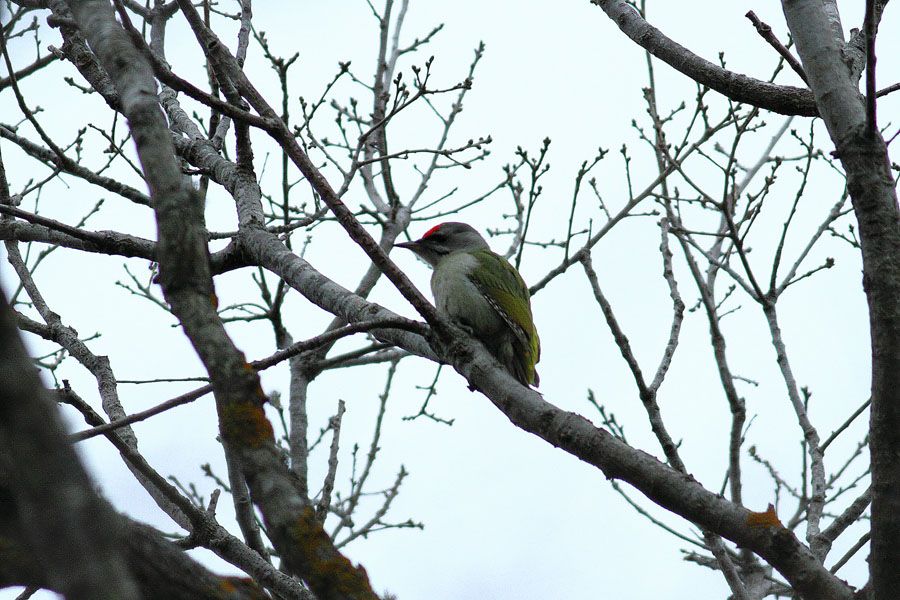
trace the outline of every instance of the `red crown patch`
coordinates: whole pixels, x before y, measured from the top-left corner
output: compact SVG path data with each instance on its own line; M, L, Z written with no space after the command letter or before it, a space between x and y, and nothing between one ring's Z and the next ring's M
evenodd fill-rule
M426 239L427 238L438 231L443 225L442 223L431 228L423 234L422 239Z

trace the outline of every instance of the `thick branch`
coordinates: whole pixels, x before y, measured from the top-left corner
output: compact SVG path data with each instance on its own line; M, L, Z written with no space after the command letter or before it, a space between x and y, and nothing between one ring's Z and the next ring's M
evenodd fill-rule
M140 595L131 597L146 600L252 600L262 598L262 590L250 580L233 577L223 577L212 573L153 528L120 516L127 534L123 536L122 558L135 575ZM9 518L17 516L13 513L3 513L0 517L0 536L5 542L0 548L0 587L12 585L25 585L65 592L62 588L41 572L41 564L36 555L17 541L20 532L16 523ZM6 490L0 489L0 499Z
M768 530L751 527L748 523L749 511L705 489L690 477L679 473L650 456L617 440L607 432L597 428L581 416L561 410L545 401L540 395L516 384L476 342L465 341L461 336L441 352L470 383L485 394L513 423L600 469L609 477L621 478L637 488L655 502L693 522L758 553L768 560L803 593L809 592L809 597L850 598L850 588L828 573L809 551L788 530ZM264 232L258 232L248 238L247 252L267 268L285 279L292 287L324 309L351 322L367 318L393 318L393 313L377 305L368 303L316 272L302 259L283 247L278 240ZM428 347L421 337L396 330L372 332L421 355L428 355Z
M254 502L262 511L270 537L288 569L306 579L320 600L376 599L363 570L356 568L336 550L316 519L313 508L303 500L274 443L273 431L261 408L266 399L256 373L230 339L214 308L215 299L207 253L202 203L181 171L165 119L159 107L152 70L115 19L111 6L104 0L86 0L69 4L80 29L118 89L147 182L157 219L160 280L166 297L207 370L213 387L223 442L237 454Z
M900 543L900 463L897 459L900 454L900 226L900 214L886 146L879 132L868 130L865 106L845 63L839 43L835 40L820 0L783 0L784 12L822 116L846 173L848 188L858 223L863 262L863 284L868 300L872 349L872 385L870 425L870 446L872 470L872 508L870 569L873 597L878 600L893 598L900 587Z
M814 555L788 529L776 527L756 527L749 525L751 512L706 489L692 477L680 473L649 455L626 444L608 432L598 428L580 415L564 411L549 403L538 393L516 385L513 379L501 369L491 367L494 363L486 352L471 342L459 338L447 350L447 356L472 385L485 394L513 423L603 471L606 477L623 479L661 506L760 555L784 576L804 598L851 599L852 592L849 586L828 572Z
M714 90L733 100L778 113L789 115L814 116L818 114L813 95L809 90L788 86L777 85L732 72L704 59L667 37L659 30L651 25L625 0L591 0L593 4L600 6L604 11L630 39L664 62L697 82Z
M105 598L126 600L139 597L131 572L121 555L121 519L96 494L72 447L67 443L57 411L47 396L25 350L4 295L0 294L0 396L4 399L0 404L0 471L9 478L3 482L8 491L6 506L14 506L19 515L18 524L29 552L41 557L39 571L51 586L70 598L99 600ZM0 168L1 187L5 188L5 175Z

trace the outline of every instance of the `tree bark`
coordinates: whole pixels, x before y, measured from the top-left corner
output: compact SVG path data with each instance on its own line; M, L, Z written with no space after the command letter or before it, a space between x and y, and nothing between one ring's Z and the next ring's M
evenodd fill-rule
M15 529L20 535L18 540L24 548L20 554L40 558L29 566L47 585L74 600L107 599L133 600L142 597L121 554L123 537L120 518L96 495L93 486L66 437L55 407L48 397L22 342L4 293L0 293L0 489L0 513L17 515ZM10 542L0 540L0 546L7 546ZM5 184L5 176L0 168L0 177Z
M593 4L600 6L608 16L630 39L667 64L697 82L735 101L745 103L785 115L817 116L816 105L810 91L802 88L771 83L730 71L700 57L667 36L647 22L636 9L624 0L591 0Z
M872 598L882 600L894 599L900 586L900 427L900 214L886 146L877 128L868 128L865 104L842 57L840 41L835 39L821 0L782 0L784 12L822 116L847 175L848 188L857 220L863 261L863 284L869 307L872 356L872 398L870 424L870 445L872 480L872 505L870 566Z
M139 157L157 221L159 276L164 295L207 371L214 391L222 441L238 458L254 502L263 515L268 534L286 570L304 579L320 600L376 600L364 568L355 566L335 548L315 516L314 509L302 495L275 444L272 427L262 408L267 399L255 370L229 337L215 307L217 301L212 280L202 202L176 160L171 133L159 104L152 68L117 21L108 0L66 0L76 22L117 89ZM242 147L241 138L247 139L246 124L239 124L237 153L249 152L249 143ZM178 3L190 18L196 17L191 4ZM241 227L262 227L262 223L245 224Z

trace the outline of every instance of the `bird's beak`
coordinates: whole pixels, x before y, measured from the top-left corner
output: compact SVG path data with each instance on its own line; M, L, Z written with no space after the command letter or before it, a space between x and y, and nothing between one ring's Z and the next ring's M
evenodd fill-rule
M409 241L411 242L395 243L394 246L396 247L408 249L414 251L418 248L419 241Z

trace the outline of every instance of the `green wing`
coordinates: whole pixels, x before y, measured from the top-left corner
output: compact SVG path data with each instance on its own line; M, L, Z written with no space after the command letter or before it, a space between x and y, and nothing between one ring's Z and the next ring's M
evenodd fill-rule
M518 355L523 358L523 370L528 379L528 383L538 383L534 366L540 359L540 342L533 320L530 302L530 296L527 286L518 272L507 260L489 250L477 250L473 255L480 262L480 268L468 276L487 299L497 299L492 305L513 330L520 344Z

